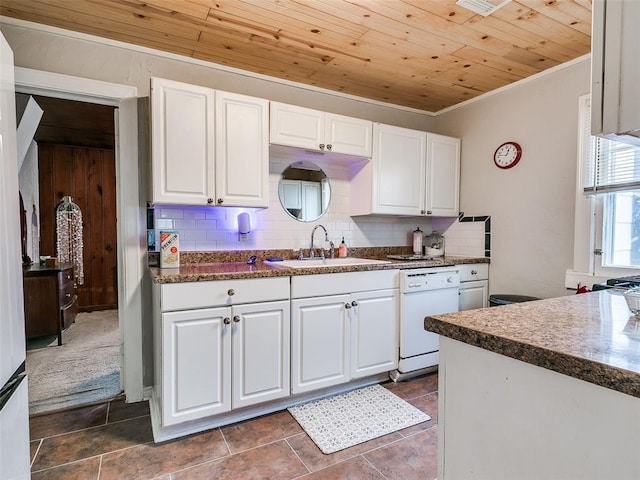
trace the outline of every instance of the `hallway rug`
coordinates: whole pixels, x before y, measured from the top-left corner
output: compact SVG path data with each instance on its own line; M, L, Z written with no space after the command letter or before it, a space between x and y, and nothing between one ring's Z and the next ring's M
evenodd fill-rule
M429 416L380 385L374 385L339 395L291 407L287 409L324 454L329 454L399 430L429 420Z
M97 402L112 398L120 393L120 341L117 310L108 310L83 313L78 314L74 323L62 333L63 345L59 346L55 337L49 346L27 351L26 366L29 385L29 413L33 414L58 410Z

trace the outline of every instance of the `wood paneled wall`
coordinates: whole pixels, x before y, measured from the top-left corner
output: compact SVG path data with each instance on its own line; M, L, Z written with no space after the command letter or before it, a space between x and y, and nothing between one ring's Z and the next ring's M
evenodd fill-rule
M41 221L41 255L56 255L55 246L55 209L61 198L66 195L73 197L73 201L80 207L83 216L84 262L85 284L78 286L79 307L81 311L101 310L117 308L117 269L116 184L114 149L80 147L64 145L39 144L40 209Z

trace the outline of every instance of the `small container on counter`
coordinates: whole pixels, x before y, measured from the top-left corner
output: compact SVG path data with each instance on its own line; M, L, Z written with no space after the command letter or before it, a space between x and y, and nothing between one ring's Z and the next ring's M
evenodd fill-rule
M418 226L413 232L413 254L416 255L422 255L423 251L423 233Z
M342 240L338 248L338 257L341 258L346 258L348 255L348 251L347 246L345 242L344 237L342 237Z
M160 231L160 268L178 268L180 265L179 236L177 231Z
M443 235L437 232L432 232L431 234L425 236L424 249L424 255L434 257L444 256L445 252L445 240Z

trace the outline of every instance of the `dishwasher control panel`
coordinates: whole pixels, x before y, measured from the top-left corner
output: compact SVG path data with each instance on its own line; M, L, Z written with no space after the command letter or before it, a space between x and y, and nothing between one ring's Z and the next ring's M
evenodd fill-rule
M460 282L460 277L457 269L429 268L421 269L401 271L401 280L400 285L401 293L409 293L415 291L436 290L446 288L455 288L459 286Z

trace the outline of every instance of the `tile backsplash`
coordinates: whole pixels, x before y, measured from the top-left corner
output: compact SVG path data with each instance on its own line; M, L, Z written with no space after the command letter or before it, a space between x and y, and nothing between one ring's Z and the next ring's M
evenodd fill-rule
M396 246L411 245L411 232L418 226L427 234L431 233L433 223L434 229L445 234L447 253L465 255L456 252L474 252L475 256L484 256L484 225L473 223L470 227L455 219L371 216L353 217L349 216L350 198L350 178L348 163L312 159L324 171L330 180L331 196L328 211L317 221L305 223L294 220L281 207L278 195L278 185L281 174L288 165L301 159L292 154L272 154L270 160L269 196L269 208L263 209L205 206L156 205L154 209L155 238L159 239L159 230L178 230L180 237L180 250L185 251L195 251L278 249L309 248L311 231L315 225L321 224L328 230L329 238L337 247L343 236L348 246L361 247ZM250 215L251 232L242 239L238 232L238 215L245 211ZM329 247L324 244L323 231L316 231L315 245ZM483 248L477 248L481 243Z

